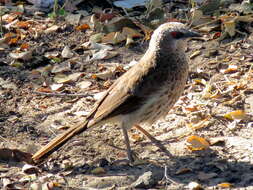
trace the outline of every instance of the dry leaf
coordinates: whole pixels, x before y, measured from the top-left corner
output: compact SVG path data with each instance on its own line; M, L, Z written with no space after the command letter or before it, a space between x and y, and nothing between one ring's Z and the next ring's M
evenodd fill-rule
M126 36L134 38L138 37L142 37L143 35L136 30L133 29L128 27L124 27L122 31L122 34Z
M222 145L225 143L225 138L223 137L212 137L214 138L210 138L209 141L210 145L214 146L217 145L215 146Z
M82 73L74 73L69 75L59 74L55 75L54 80L56 83L66 83L76 81L84 74Z
M207 85L205 84L207 84L206 80L198 78L192 80L197 84Z
M105 169L101 167L98 167L94 169L91 171L91 174L97 175L106 173Z
M110 32L112 33L108 33L107 35L102 38L102 43L106 43L115 44L122 42L126 40L126 36L119 32Z
M84 81L82 81L76 84L76 86L80 88L81 89L85 89L91 86L92 84L90 81L86 80Z
M132 134L131 137L132 138L134 142L138 142L142 140L143 138L144 137L138 134Z
M220 94L218 90L215 90L213 93L212 90L212 86L209 84L208 83L203 91L202 96L202 98L206 99L211 98L217 98L221 95Z
M199 110L198 106L196 105L191 105L184 107L185 112L186 111L195 112Z
M209 122L210 117L208 117L195 124L189 123L191 124L187 124L187 126L193 130L195 130L203 128L208 126L210 122L210 120Z
M219 174L215 173L211 173L199 172L198 175L198 179L203 180L203 181L206 180L210 180L210 179L215 177Z
M116 56L117 54L118 56L118 52L114 51L109 51L105 49L106 50L99 50L101 51L94 53L96 54L93 54L92 58L89 59L89 61L99 60L108 59L109 59Z
M246 114L243 110L237 110L230 112L224 115L225 118L232 120L241 120L245 119L247 115Z
M191 136L187 138L186 143L187 141L187 146L190 150L195 151L204 150L209 148L209 143L204 138L197 136Z
M65 58L69 58L73 57L74 54L68 46L65 46L61 53L62 57Z
M49 93L50 93L53 91L49 88L45 87L41 87L35 90L38 92Z
M238 66L236 65L229 65L227 69L225 69L221 70L221 73L227 74L237 72L238 70Z
M192 8L191 11L191 24L193 25L197 25L200 23L198 21L200 20L203 15L203 14L202 10L196 9L198 8Z
M50 87L52 91L57 91L61 90L64 85L62 84L54 84L50 85Z
M21 50L25 50L29 48L29 44L28 43L25 43L21 44L20 48Z
M47 34L55 32L59 29L59 26L55 25L54 25L50 27L45 30L44 32Z
M25 29L29 28L30 24L29 22L25 21L20 21L16 23L16 27L20 28Z
M74 29L81 31L84 31L91 28L90 27L88 24L83 24L78 26Z
M192 171L190 168L180 168L180 169L176 171L176 175L184 174Z
M225 29L225 31L231 36L229 37L233 37L236 33L235 29L236 27L236 25L235 20L232 19L232 20L224 22L223 22Z
M231 183L225 182L223 183L218 184L218 187L227 188L232 188L233 186Z
M197 50L193 52L189 57L191 59L192 59L201 54L201 51L199 50Z
M10 53L9 56L14 59L20 59L26 61L31 59L32 57L32 55L33 51L31 51L33 50L19 53Z

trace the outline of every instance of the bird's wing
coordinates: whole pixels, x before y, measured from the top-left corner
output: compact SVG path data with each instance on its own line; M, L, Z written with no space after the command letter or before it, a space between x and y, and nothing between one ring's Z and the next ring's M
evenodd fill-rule
M146 96L141 96L135 92L137 88L138 88L139 84L143 79L146 75L148 70L143 64L139 63L134 66L114 83L100 100L94 108L91 113L88 119L92 119L95 123L99 121L108 117L111 117L116 115L129 113L134 111L142 105L145 100Z

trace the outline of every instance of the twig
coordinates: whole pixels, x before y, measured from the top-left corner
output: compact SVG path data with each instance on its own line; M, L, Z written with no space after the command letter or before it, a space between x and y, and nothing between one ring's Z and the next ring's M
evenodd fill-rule
M206 26L210 24L212 24L220 20L218 19L214 19L216 20L213 20L209 22L198 25L193 27L193 29L198 29L204 26Z
M35 91L32 93L45 96L51 96L66 97L86 97L90 96L93 97L93 95L89 94L74 94L60 93L51 93L41 92Z
M2 136L0 134L0 139L1 139L6 142L9 143L9 141Z
M165 179L167 184L168 181L174 184L178 184L176 181L171 178L168 174L168 168L165 164L164 169L164 175L163 179Z

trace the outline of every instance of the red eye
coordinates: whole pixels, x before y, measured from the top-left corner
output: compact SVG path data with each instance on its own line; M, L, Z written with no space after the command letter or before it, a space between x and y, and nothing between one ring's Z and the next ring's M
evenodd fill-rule
M173 31L172 33L171 31L171 36L176 39L182 38L184 35L182 32L177 32Z

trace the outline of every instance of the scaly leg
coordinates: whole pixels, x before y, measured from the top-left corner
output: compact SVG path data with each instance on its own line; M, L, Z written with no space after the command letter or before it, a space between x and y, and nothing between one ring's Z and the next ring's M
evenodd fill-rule
M168 156L172 158L173 158L173 155L167 150L165 146L161 144L161 142L154 137L144 129L138 125L135 125L135 129L136 128L140 131L152 142L161 150Z
M123 133L126 146L127 150L127 155L130 162L131 163L135 162L134 161L134 158L133 160L130 144L127 130L123 125L122 127Z

